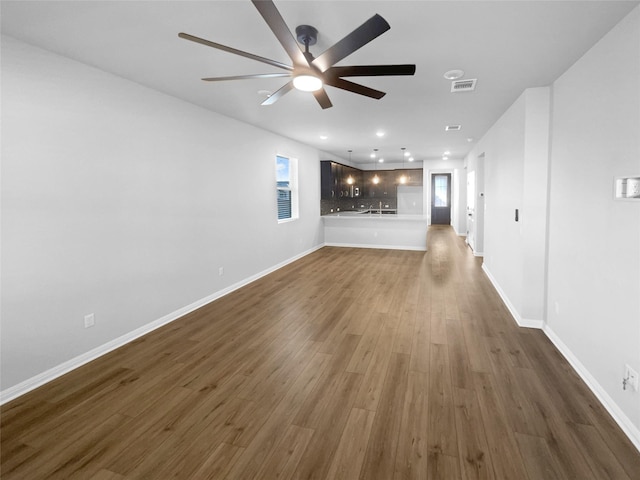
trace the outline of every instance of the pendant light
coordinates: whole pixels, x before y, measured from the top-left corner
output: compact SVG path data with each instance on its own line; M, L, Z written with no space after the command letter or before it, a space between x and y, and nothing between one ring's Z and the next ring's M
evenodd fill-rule
M351 174L350 173L347 179L347 184L349 185L353 185L354 181L354 180ZM351 163L352 165L351 158L352 150L350 149L348 150L349 156L349 161L351 167Z
M403 164L402 167L403 171L402 174L399 179L399 183L402 184L406 184L408 180L408 179L404 172L405 164L405 154L404 156L405 147L401 147L402 153Z
M379 177L377 175L377 163L375 160L376 153L378 150L379 149L374 149L374 154L373 155L374 161L374 165L376 172L373 177L372 182L377 185L380 181Z

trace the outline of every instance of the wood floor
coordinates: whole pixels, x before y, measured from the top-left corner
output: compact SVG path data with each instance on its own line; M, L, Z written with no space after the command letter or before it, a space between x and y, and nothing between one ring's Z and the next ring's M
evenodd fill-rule
M594 479L640 479L640 455L575 373L540 331L518 328L482 272L481 265L449 227L431 227L428 252L324 248L193 313L2 407L2 479L263 479L505 479L509 480Z

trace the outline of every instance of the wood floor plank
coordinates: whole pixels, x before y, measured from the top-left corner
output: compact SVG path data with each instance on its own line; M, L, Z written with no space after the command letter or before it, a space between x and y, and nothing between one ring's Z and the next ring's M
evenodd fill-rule
M331 360L331 355L317 353L297 378L287 393L240 456L238 460L233 466L226 477L230 479L246 479L255 478L263 463L271 453L273 449L284 433L283 425L288 425L292 418L296 415L304 401L315 388Z
M399 436L393 480L427 479L427 472L428 446L427 442L428 420L428 393L429 389L428 374L409 370L408 382L400 431L405 433Z
M326 478L328 480L349 480L359 478L375 415L375 413L367 410L352 408L335 455Z
M457 458L458 454L453 395L450 374L447 345L431 344L431 357L429 377L428 404L429 414L428 441L429 461L437 462L440 455L445 455Z
M311 429L304 428L293 425L289 425L286 430L281 442L276 445L273 452L265 462L261 469L258 473L257 478L269 478L286 480L291 478L307 446L315 432Z
M102 469L91 475L92 480L121 480L125 478L123 476L107 470Z
M483 420L484 428L487 438L487 443L492 461L496 479L527 478L526 472L513 430L511 429L497 390L495 379L491 374L481 373L473 373L475 391L478 396L478 403Z
M322 402L323 407L320 411L322 415L322 421L314 426L315 433L311 439L304 454L291 478L302 479L322 479L326 476L338 447L341 436L354 403L355 397L362 380L362 375L347 372L343 372L334 396Z
M475 390L454 388L455 410L455 418L462 477L468 480L485 479L495 479L493 466L486 438L485 430Z
M411 370L427 373L429 370L431 337L430 324L431 324L429 303L430 299L430 295L426 281L422 277L419 282L419 291L416 309L416 321L413 336L413 340L411 352L410 366Z
M457 480L461 478L460 473L460 465L458 457L440 454L435 454L432 452L429 456L427 467L428 467L427 476L427 480Z
M203 461L195 472L193 478L205 480L214 480L224 478L228 473L230 469L241 455L244 450L243 448L228 444L223 442L208 456Z
M430 299L431 300L430 321L430 337L432 343L443 344L447 344L446 325L446 319L443 294L441 286L435 286L432 291Z
M413 341L413 333L415 329L415 325L417 320L416 315L417 313L415 304L409 303L401 314L398 328L394 337L392 351L398 353L410 355L411 353Z
M602 479L631 480L613 453L597 431L595 427L588 425L574 424L570 424L571 431L579 441L579 444L585 448L584 457L594 473L595 478ZM640 474L640 471L635 471L634 476Z
M542 331L519 328L482 270L482 263L449 226L430 226L427 252L324 247L0 407L0 468L3 480L186 478L226 480L355 478L392 480L489 478L517 480L636 478L640 467L640 453Z
M523 458L527 472L530 479L559 480L564 478L561 468L557 465L545 439L535 436L519 433L515 433Z
M455 387L466 389L473 389L473 381L471 371L471 367L465 339L460 322L448 321L446 326L448 342L447 346L448 350L451 373L452 383Z
M339 351L331 358L329 366L318 381L313 391L309 394L292 423L304 427L311 428L315 428L324 421L323 415L326 410L327 404L331 402L334 393L341 394L340 390L346 377L352 376L362 380L361 375L354 374L346 375L346 368L360 340L359 336L351 335L347 335L344 339Z
M548 402L549 395L545 386L535 371L528 369L518 369L519 376L518 381L520 389L527 398L528 404L535 410L537 417L538 430L542 432L542 436L546 441L554 458L563 471L567 478L584 480L591 479L595 480L600 477L594 475L593 471L589 468L585 458L586 450L584 446L576 442L560 412L553 403Z
M376 410L376 414L360 477L362 479L393 479L395 467L395 460L401 423L408 383L409 361L409 356L405 354L393 353L390 360L380 400Z
M373 352L381 334L385 317L379 313L373 313L368 320L368 328L363 332L362 337L346 369L349 372L365 374L373 356Z
M385 323L382 332L374 349L373 356L366 373L360 390L356 399L355 407L375 411L379 401L392 352L392 344L391 340L397 328L395 325Z

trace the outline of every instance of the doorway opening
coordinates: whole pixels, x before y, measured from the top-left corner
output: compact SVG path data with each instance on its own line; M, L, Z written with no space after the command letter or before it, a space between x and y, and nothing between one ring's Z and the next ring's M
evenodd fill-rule
M431 176L431 224L436 224L447 225L451 224L451 173L433 173Z

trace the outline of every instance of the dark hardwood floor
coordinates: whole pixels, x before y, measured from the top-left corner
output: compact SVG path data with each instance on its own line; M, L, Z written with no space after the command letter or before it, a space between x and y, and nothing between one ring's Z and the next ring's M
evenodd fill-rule
M518 328L480 268L481 264L449 227L431 227L428 252L333 248L327 247L1 407L1 479L277 479L506 479L510 480L593 479L640 479L640 454L541 331Z

